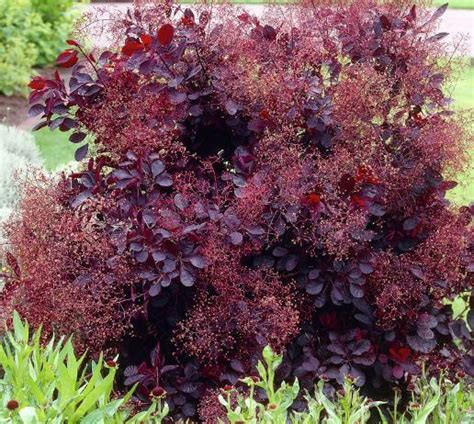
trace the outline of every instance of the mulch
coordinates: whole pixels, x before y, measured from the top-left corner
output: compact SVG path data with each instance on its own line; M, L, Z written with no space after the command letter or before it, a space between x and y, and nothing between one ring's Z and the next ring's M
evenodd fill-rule
M13 96L9 97L5 96L0 96L0 123L5 124L11 126L18 126L24 122L27 118L28 107L28 103L26 98L17 96Z
M29 105L27 97L15 96L8 96L0 95L0 124L11 126L16 126L28 128L32 126L24 123L30 123L28 116ZM55 68L45 68L37 70L38 74L46 78L54 78Z

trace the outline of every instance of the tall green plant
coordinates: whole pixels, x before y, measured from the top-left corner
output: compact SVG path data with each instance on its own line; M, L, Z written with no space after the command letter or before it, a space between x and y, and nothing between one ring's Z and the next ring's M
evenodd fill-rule
M400 424L468 424L474 422L474 394L473 387L464 381L453 383L442 375L439 379L432 378L428 379L424 374L414 382L411 400L405 409L400 408L400 397L398 392L395 392L394 397L393 407L384 411L379 410L381 424L387 424L393 423Z
M167 414L169 408L158 398L153 399L151 407L133 416L127 404L132 395L133 389L123 397L114 396L113 386L117 368L116 359L105 361L101 354L98 360L87 366L84 362L84 356L76 358L71 339L50 340L45 347L41 343L41 328L30 336L29 326L15 313L13 319L13 332L7 332L0 347L0 366L3 374L0 380L0 422L31 424L47 423L52 424L69 423L93 424L104 423L110 424L119 423L160 423Z
M360 395L359 390L355 388L351 380L346 379L342 391L338 392L334 400L330 400L324 393L324 382L320 381L315 388L314 396L306 395L308 407L304 413L291 412L291 407L299 393L299 384L297 378L292 385L284 382L276 389L275 385L275 373L282 360L281 356L277 355L267 346L263 351L264 362L260 361L257 366L259 378L249 377L240 380L249 388L248 395L243 395L234 390L229 390L218 398L226 410L226 417L231 424L245 423L250 424L286 424L290 422L294 424L363 424L368 422L373 408L380 406L384 402L374 402ZM254 396L257 388L263 390L267 401L263 402L257 401Z
M388 406L387 402L375 402L361 395L355 387L352 379L346 377L343 387L332 397L327 396L324 389L324 380L318 382L312 395L306 393L307 409L303 412L293 412L290 408L300 392L297 378L293 384L282 383L279 387L274 387L275 372L281 362L281 357L276 354L267 346L263 352L263 362L259 362L257 366L259 377L248 377L241 380L249 389L243 394L235 389L227 390L219 397L220 403L225 407L227 420L232 424L288 424L364 424L370 422L379 422L383 424L466 424L474 422L474 392L465 381L454 384L442 376L437 380L433 378L429 379L424 375L415 381L411 400L401 413L399 392L395 392L393 406ZM255 396L257 389L264 391L266 400L262 402L258 401ZM379 415L375 414L378 409Z

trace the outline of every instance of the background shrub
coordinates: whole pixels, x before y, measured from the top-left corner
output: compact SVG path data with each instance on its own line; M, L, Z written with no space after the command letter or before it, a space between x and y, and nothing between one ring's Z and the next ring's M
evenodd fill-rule
M32 74L32 69L37 59L38 55L36 47L29 37L25 37L25 33L29 33L33 28L37 27L41 28L40 18L36 15L32 14L28 4L28 0L1 0L0 7L0 92L6 95L12 95L26 92L26 85Z
M125 363L124 386L140 383L138 394L146 400L155 387L164 387L173 417L197 417L197 403L222 385L237 383L242 375L253 373L263 346L268 344L285 355L277 379L299 379L300 386L312 391L315 379L328 379L336 388L349 375L369 393L382 397L396 385L408 397L411 379L426 361L430 375L443 371L453 379L474 373L472 351L473 312L467 312L467 322L454 316L447 302L460 295L472 307L472 208L451 206L444 195L457 184L450 178L466 164L466 149L472 139L462 118L453 114L442 89L454 63L445 61L444 37L433 30L445 7L434 12L417 8L407 1L380 2L360 0L328 6L303 2L290 9L271 8L262 21L235 7L179 9L167 2L143 3L110 25L121 45L96 57L89 55L79 41L68 40L69 48L59 55L57 65L73 69L68 89L59 75L50 80L39 77L31 81L31 114L41 116L41 126L73 132L70 139L75 144L93 137L95 153L79 171L65 176L59 184L30 184L20 210L22 215L8 224L11 278L3 297L6 312L14 305L35 325L44 324L46 333L72 331L81 348L119 350ZM88 155L87 143L75 152L78 162ZM300 398L292 407L302 408L306 402Z
M42 67L53 63L55 58L60 50L63 41L71 30L74 17L74 13L72 9L73 0L0 0L0 93L7 95L26 94L26 85L33 73L33 67Z

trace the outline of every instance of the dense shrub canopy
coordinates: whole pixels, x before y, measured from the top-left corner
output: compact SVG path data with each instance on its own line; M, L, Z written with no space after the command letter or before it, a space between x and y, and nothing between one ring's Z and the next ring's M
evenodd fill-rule
M119 350L129 366L125 371L125 385L139 381L143 397L158 385L165 388L174 416L195 416L200 398L252 371L259 353L266 343L285 354L280 378L298 377L308 389L321 375L337 384L349 373L368 389L408 384L424 359L433 373L442 368L452 373L474 373L469 326L453 314L447 300L469 295L472 288L471 208L454 209L444 195L456 184L447 177L463 168L468 135L459 117L453 115L442 88L453 64L444 59L443 35L432 32L445 7L432 13L400 0L383 6L371 0L326 4L300 3L288 8L271 7L261 20L234 6L184 8L167 3L141 2L110 26L119 41L108 51L90 54L76 41L57 59L60 66L73 67L71 81L34 79L30 85L32 109L51 129L73 130L72 143L94 138L94 154L80 172L65 176L60 185L30 187L17 220L10 223L10 262L14 275L4 294L4 304L16 307L34 324L43 323L48 331L74 331L83 348ZM87 157L87 146L76 151L78 161Z

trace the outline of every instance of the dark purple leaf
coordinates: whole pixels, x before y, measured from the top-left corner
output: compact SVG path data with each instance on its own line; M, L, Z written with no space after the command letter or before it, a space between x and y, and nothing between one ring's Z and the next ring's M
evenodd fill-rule
M169 273L175 270L176 268L176 262L175 260L167 259L165 261L164 259L163 272L168 273Z
M86 190L77 195L71 202L71 207L74 209L78 208L81 205L89 198L93 195L92 194L90 190Z
M265 234L265 230L260 226L257 226L253 227L247 228L247 232L252 235L261 235Z
M289 252L288 249L287 249L283 247L278 246L274 248L272 252L273 256L278 257L282 257L286 256Z
M203 111L201 105L197 104L192 106L191 106L188 111L189 115L194 116L192 117L197 117L201 115Z
M374 364L377 356L370 354L367 355L359 356L352 358L352 362L361 365L370 366Z
M444 38L450 34L446 32L436 33L435 35L428 38L427 41L431 42L435 42L440 40Z
M233 370L243 374L245 371L244 367L241 361L236 359L235 359L230 362L230 365Z
M231 115L235 115L238 111L238 106L233 100L229 99L225 102L225 108L228 114Z
M83 160L87 155L88 151L88 144L84 144L86 145L82 146L76 150L75 154L75 158L78 162Z
M147 261L149 255L147 250L143 250L139 252L135 255L136 262L143 263Z
M422 313L418 318L417 323L420 326L424 326L428 328L434 328L438 325L438 321L435 317L431 315L426 313Z
M364 292L363 288L359 285L351 283L349 287L351 295L355 297L356 298L363 298L364 294Z
M433 339L434 335L433 331L430 328L422 326L419 326L417 329L417 335L426 340L431 339Z
M298 257L295 255L290 255L286 258L285 263L285 270L289 272L293 271L296 267L298 264Z
M147 75L153 72L156 62L153 58L149 59L148 59L141 63L139 67L139 72L144 75Z
M341 345L335 344L329 344L327 347L327 349L331 352L335 353L339 355L345 355L345 353L344 349Z
M324 285L322 282L312 281L305 286L306 292L311 295L318 295L322 290L324 286Z
M273 27L269 25L265 25L263 29L263 33L265 38L268 40L272 41L276 39L276 31Z
M232 232L230 235L230 239L232 244L235 245L241 245L243 241L243 235L239 232Z
M174 202L177 208L181 210L184 210L189 204L189 202L182 194L178 193L174 196Z
M70 141L73 143L79 143L83 141L86 138L87 134L82 132L76 132L70 135L69 140Z
M423 279L424 275L422 269L418 266L412 266L410 269L411 273L416 277L420 279Z
M194 276L185 266L181 265L180 270L180 280L184 287L190 287L194 285L195 281L195 277Z
M470 309L467 315L467 322L472 332L473 330L474 332L474 310Z
M392 370L393 374L393 377L396 379L400 379L403 377L404 373L404 369L399 365L395 365Z
M133 385L134 384L142 380L144 376L140 374L135 374L126 378L124 382L125 386Z
M32 118L37 116L43 114L45 110L45 107L41 104L36 104L31 107L28 112L28 117Z
M425 353L429 353L436 347L436 343L437 343L435 339L430 339L426 340L422 338L417 335L413 336L407 336L406 338L409 345L412 349L418 352Z
M157 176L155 180L157 184L163 187L168 187L172 186L173 182L173 181L170 175L166 173L164 173L158 176Z
M155 177L162 173L165 169L165 166L163 162L159 160L154 160L151 165L151 169L153 177Z
M445 3L436 10L430 18L427 23L429 23L433 22L443 16L446 11L448 7L448 3Z
M188 402L182 406L181 410L185 417L193 417L196 413L196 408L192 403Z
M359 267L360 271L364 274L371 274L373 271L374 270L371 264L369 263L359 263Z
M197 255L190 257L189 259L192 265L197 268L202 269L206 268L208 265L208 264L205 258L201 256Z
M48 122L46 121L41 121L32 128L32 132L37 131L47 126L48 126Z
M414 229L415 229L418 224L418 219L414 218L408 218L404 221L403 225L403 229L406 231L410 231Z
M161 285L159 284L154 284L150 287L149 291L149 295L153 297L157 296L161 291Z
M169 94L170 101L173 105L177 105L182 103L187 100L187 95L184 93L175 91Z
M355 345L354 349L352 350L352 354L358 356L363 354L369 351L371 346L370 342L367 340L362 340L358 342Z
M341 356L335 355L334 355L329 358L329 361L331 364L338 365L344 362L344 360Z
M147 211L143 213L143 221L148 227L152 227L156 222L156 217L152 212L148 211Z
M166 258L166 254L160 251L154 251L152 254L152 256L155 262L160 262L165 260Z

